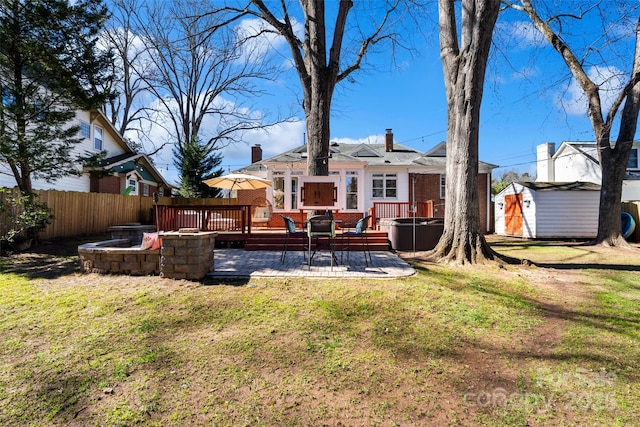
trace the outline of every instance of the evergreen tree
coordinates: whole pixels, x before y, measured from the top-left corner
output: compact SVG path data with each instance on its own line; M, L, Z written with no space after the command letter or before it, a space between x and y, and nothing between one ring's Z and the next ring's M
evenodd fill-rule
M32 193L32 179L41 178L50 182L67 175L83 173L78 166L96 160L98 156L78 153L73 150L79 142L78 127L72 124L77 109L87 110L100 107L110 95L98 89L99 84L110 78L108 73L111 56L108 52L100 52L96 47L100 30L107 16L107 10L100 0L80 0L71 4L66 0L0 0L0 160L8 164L22 194Z
M213 188L203 183L202 181L219 176L223 173L223 169L219 167L223 158L218 152L217 148L212 149L205 144L198 138L192 138L189 142L178 147L174 148L174 163L179 170L181 178L179 193L182 197L191 198L220 197L220 193L219 189Z

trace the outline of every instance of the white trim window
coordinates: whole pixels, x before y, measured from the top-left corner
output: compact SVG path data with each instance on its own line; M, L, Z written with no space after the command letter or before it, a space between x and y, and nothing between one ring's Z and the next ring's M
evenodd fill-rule
M102 128L94 125L94 149L98 151L102 151L103 149L103 137L104 137Z
M291 209L293 210L298 209L298 177L302 175L302 171L292 171L290 180L291 198Z
M372 198L377 199L397 199L397 174L372 174Z
M150 190L149 184L144 183L143 186L143 196L149 196L149 188Z
M134 175L132 176L127 179L127 189L131 188L131 190L127 193L130 195L137 195L138 193L138 182Z
M445 199L446 189L446 177L444 174L440 174L439 178L440 196L441 199Z
M272 177L273 185L273 205L274 209L285 209L285 179L284 172L274 172Z
M358 210L358 171L346 171L346 209L351 210Z
M80 121L80 136L88 140L90 140L91 136L91 127L89 123L84 121Z
M633 148L630 153L629 162L628 161L627 169L639 169L638 156L639 149L635 148Z

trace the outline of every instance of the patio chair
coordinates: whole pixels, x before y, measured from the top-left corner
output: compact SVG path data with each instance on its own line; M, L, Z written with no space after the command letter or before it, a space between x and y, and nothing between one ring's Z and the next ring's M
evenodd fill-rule
M335 230L336 224L332 218L324 215L311 216L307 221L308 251L308 267L311 268L311 261L318 248L321 237L326 237L328 240L328 244L330 252L331 262L331 268L333 268L334 260L337 262L335 255L335 238L336 234ZM316 248L312 255L311 248L314 238L316 242Z
M272 214L272 207L271 203L267 200L263 198L257 202L255 200L251 203L253 210L251 220L252 226L265 226L269 227L270 222Z
M342 241L347 237L347 243L346 248L349 263L350 241L352 236L357 236L361 242L364 240L364 244L362 246L366 266L368 267L370 260L373 265L371 254L368 245L368 240L366 231L369 225L369 221L372 215L367 215L358 221L353 223L342 224L342 229L348 231L343 231L342 236ZM352 232L348 230L352 228ZM342 257L342 251L341 253L341 259Z
M280 261L284 264L284 262L288 248L289 241L291 237L295 237L297 236L304 237L304 240L306 243L307 233L305 230L297 230L295 221L291 218L284 215L280 215L284 221L286 234L285 239L284 247L282 252ZM306 247L302 249L304 259L306 260Z

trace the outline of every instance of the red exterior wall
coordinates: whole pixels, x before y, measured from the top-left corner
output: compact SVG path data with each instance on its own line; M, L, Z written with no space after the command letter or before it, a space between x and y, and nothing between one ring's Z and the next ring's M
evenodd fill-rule
M434 200L434 216L443 218L445 214L445 200L440 197L440 174L417 174L415 184L415 199L420 202L430 200ZM479 202L481 227L484 232L493 231L492 223L487 230L487 205L488 201L487 188L487 183L489 178L489 174L478 174L478 194ZM412 178L413 174L410 174L410 183Z
M97 193L121 194L121 181L120 177L116 176L108 176L102 178L98 180L98 184Z

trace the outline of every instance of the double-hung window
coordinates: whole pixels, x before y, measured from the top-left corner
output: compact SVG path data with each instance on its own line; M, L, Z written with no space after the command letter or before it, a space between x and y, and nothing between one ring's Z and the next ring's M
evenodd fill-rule
M445 198L446 186L446 178L444 174L441 174L439 178L440 190L440 198L443 199Z
M291 192L291 209L294 210L298 208L298 176L302 175L302 171L292 171L291 174L290 184Z
M273 198L274 202L273 204L275 209L285 209L285 178L283 172L274 172L273 177Z
M635 148L631 150L629 160L627 167L627 169L637 169L639 168L638 157L638 153L639 149Z
M372 198L397 198L397 174L373 174L372 187Z
M358 209L358 171L346 171L346 209Z
M88 140L90 140L91 134L91 129L90 124L84 121L80 121L80 136Z
M103 131L102 127L94 126L94 149L98 151L102 151L103 149Z

